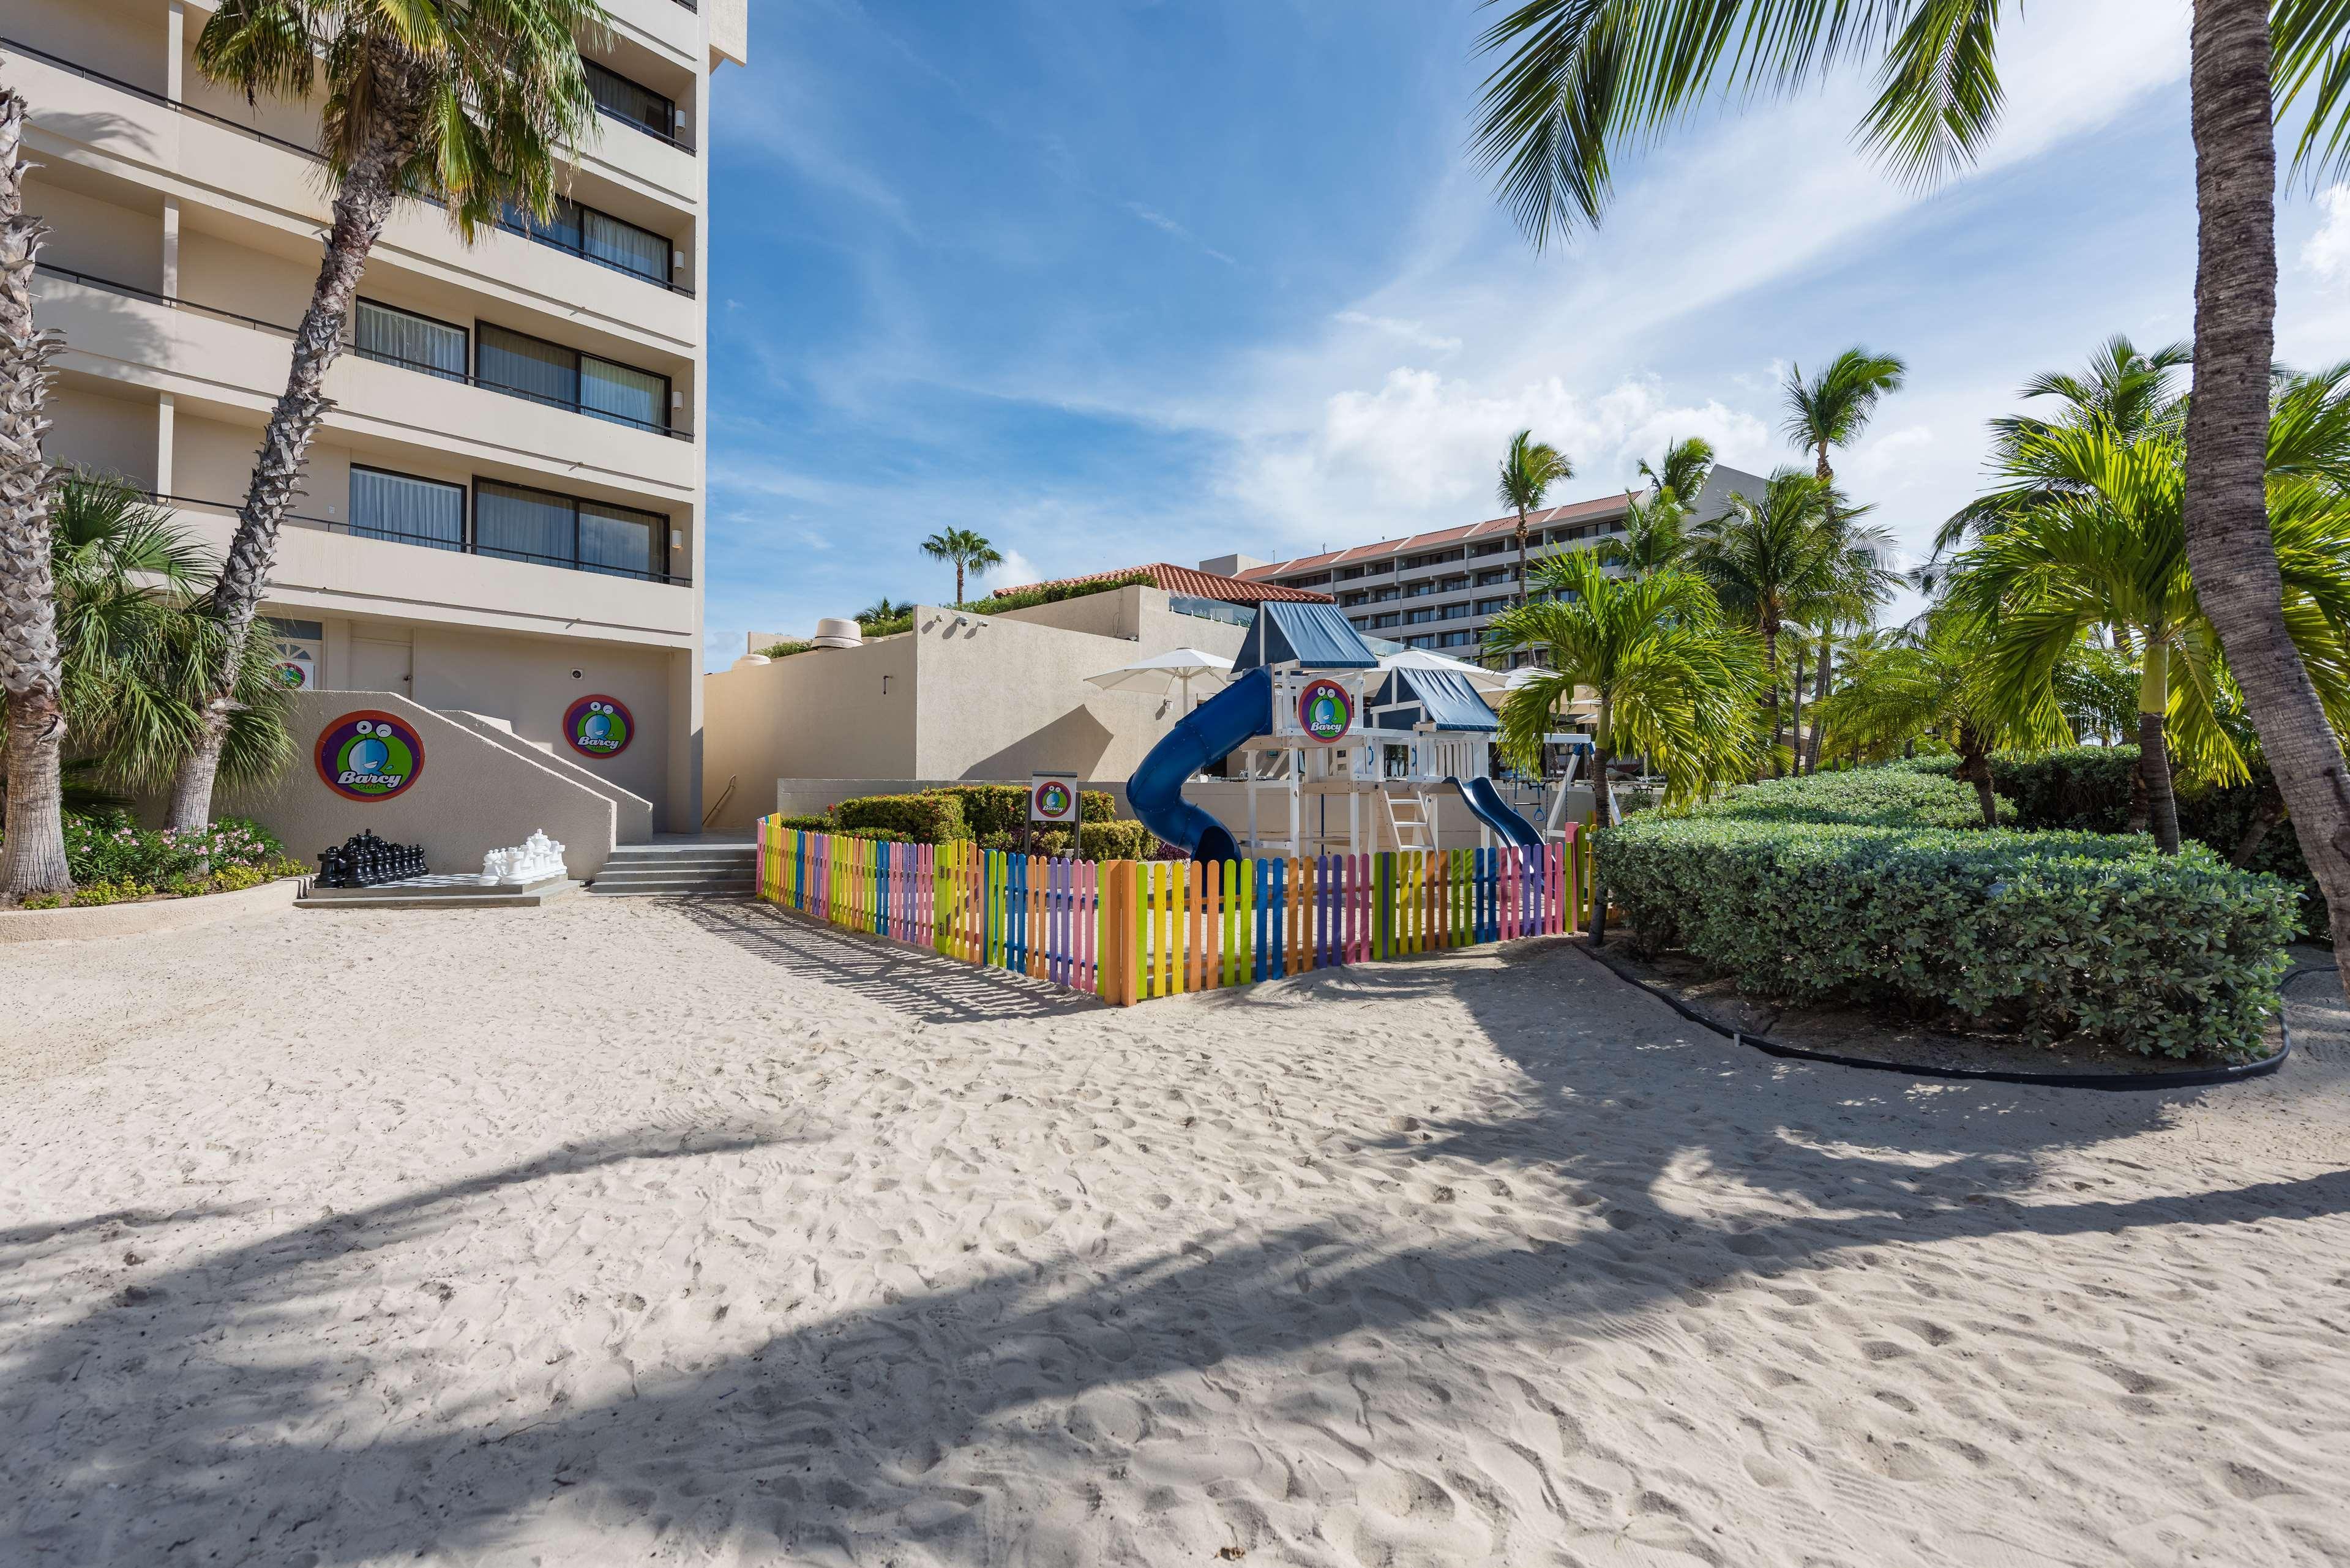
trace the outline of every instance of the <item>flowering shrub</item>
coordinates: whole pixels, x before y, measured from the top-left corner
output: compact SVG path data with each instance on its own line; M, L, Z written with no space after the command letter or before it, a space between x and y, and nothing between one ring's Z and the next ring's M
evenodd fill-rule
M222 819L195 833L142 829L120 811L87 815L68 815L64 821L68 867L78 885L124 881L157 886L191 877L207 864L213 874L233 867L267 867L287 863L282 844L258 824L240 819Z

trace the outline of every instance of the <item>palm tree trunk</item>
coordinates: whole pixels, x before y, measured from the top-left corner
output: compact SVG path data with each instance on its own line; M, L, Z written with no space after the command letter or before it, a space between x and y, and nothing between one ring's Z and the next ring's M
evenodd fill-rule
M1825 440L1821 440L1817 444L1816 451L1815 477L1824 483L1832 483L1834 476L1829 456L1830 443Z
M1804 742L1803 712L1806 645L1798 639L1791 658L1791 679L1792 708L1790 719L1792 761L1794 774L1801 776Z
M2199 222L2194 396L2189 408L2184 523L2190 566L2200 605L2220 636L2306 859L2326 899L2334 930L2350 929L2350 783L2342 749L2282 621L2281 579L2265 510L2264 474L2277 282L2270 8L2264 0L2196 0L2192 30L2191 119L2196 147ZM2350 967L2341 978L2350 995Z
M1780 628L1775 618L1764 618L1761 627L1765 646L1770 711L1773 736L1771 765L1774 776L1783 776L1776 754L1783 737L1780 703L1777 643Z
M296 337L286 388L272 410L234 537L207 605L224 628L195 748L173 780L167 826L179 831L200 831L207 825L222 754L234 708L233 683L266 587L282 523L305 471L308 445L330 404L322 389L327 373L343 349L342 335L366 262L398 198L400 171L411 154L415 140L413 113L385 112L374 120L382 130L363 146L339 183L333 209L334 220L312 296ZM386 67L377 73L388 92L400 85L398 71Z
M963 605L965 595L964 563L959 558L956 562L956 607L959 610Z
M1517 601L1520 607L1523 607L1527 602L1526 580L1528 557L1527 517L1522 507L1517 513L1515 535L1518 560L1517 588Z
M1985 828L1998 827L1997 804L1987 751L1973 725L1962 721L1957 735L1962 762L1959 776L1973 784L1977 793L1980 809Z
M2284 802L2272 774L2259 793L2251 819L2230 857L2230 866L2240 869L2246 868L2276 825L2284 818Z
M1824 735L1817 718L1821 706L1830 694L1832 662L1832 644L1825 630L1821 638L1814 687L1814 729L1807 746L1804 771L1815 774L1818 771Z
M2168 697L2168 641L2149 631L2142 665L2139 715L2140 772L2145 784L2149 822L2160 853L2168 856L2178 853L2180 841L2171 770L2167 753L2164 713Z
M63 345L56 334L37 329L30 292L35 263L47 231L45 223L22 213L24 100L12 90L0 89L0 695L6 706L5 837L0 837L0 895L60 891L72 887L64 847L61 805L62 660L57 628L50 512L58 477L42 453L43 402L53 375L49 364Z
M1594 801L1595 835L1612 824L1607 767L1612 761L1612 704L1608 694L1601 692L1599 720L1594 737ZM1607 898L1604 877L1598 857L1595 853L1592 861L1592 945L1596 948L1604 947L1607 938Z

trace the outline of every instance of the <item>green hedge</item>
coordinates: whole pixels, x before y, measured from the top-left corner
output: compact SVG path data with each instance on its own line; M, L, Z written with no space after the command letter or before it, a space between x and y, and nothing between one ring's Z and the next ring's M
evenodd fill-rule
M1025 786L1004 784L951 785L942 792L957 796L972 835L984 840L990 834L1018 833L1026 815L1029 793ZM1087 823L1108 822L1116 816L1115 798L1103 791L1080 791L1081 817Z
M2017 807L2017 826L2029 829L2061 829L2120 835L2127 829L2138 751L2131 747L2079 746L2018 758L1995 756L1991 761L1994 790ZM2251 784L2219 788L2180 781L2177 788L2181 836L2209 845L2224 859L2231 857L2272 785L2263 763L2255 767ZM2328 910L2288 819L2272 826L2246 868L2271 873L2296 885L2303 895L2302 918L2315 940L2331 941ZM1956 769L1956 759L1940 755L1892 764L1887 770L1948 776Z
M1150 571L1139 569L1098 579L1047 584L988 596L958 607L965 612L979 614L994 614L1103 593L1131 586L1154 586L1156 578ZM861 624L864 638L868 640L911 631L914 618L910 611L904 615Z
M798 815L771 817L772 825L781 828L821 832L832 831L835 826L831 816L823 815Z
M1791 1002L1896 1005L1926 1016L1945 1012L2043 1042L2069 1038L2176 1057L2204 1050L2236 1058L2261 1054L2295 924L2293 889L2274 877L2233 870L2205 848L2161 858L2137 839L2092 835L1935 830L1646 815L1598 836L1596 847L1613 902L1627 911L1638 946L1652 952L1675 944L1736 980L1742 991Z
M1721 799L1697 806L1691 815L1710 819L1950 829L1982 829L1981 811L1974 785L1916 770L1871 768L1786 778L1737 787ZM2017 814L2012 804L1998 805L2002 825L2013 821Z
M871 830L903 837L911 842L936 844L970 838L973 836L958 797L944 791L927 791L917 794L852 798L839 803L830 814L838 830Z

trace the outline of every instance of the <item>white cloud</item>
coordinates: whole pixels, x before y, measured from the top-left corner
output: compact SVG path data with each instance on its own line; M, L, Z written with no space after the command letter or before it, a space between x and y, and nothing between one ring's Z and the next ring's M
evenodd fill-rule
M1440 335L1430 331L1420 322L1371 315L1351 309L1336 313L1331 319L1342 324L1372 329L1437 353L1451 353L1462 348L1461 337Z
M1004 549L1001 564L984 571L979 580L990 588L1002 589L1032 586L1045 580L1048 575L1038 568L1031 559L1017 549Z
M2319 194L2315 202L2324 215L2319 227L2303 244L2301 253L2301 262L2329 284L2337 284L2350 277L2350 186L2336 183Z
M1555 375L1512 389L1492 389L1420 369L1392 369L1376 391L1344 390L1326 399L1318 425L1299 433L1269 435L1248 443L1226 480L1231 493L1246 511L1269 519L1291 542L1351 541L1455 524L1494 514L1493 472L1511 436L1523 427L1568 453L1576 476L1558 488L1557 502L1586 498L1636 483L1638 459L1659 455L1669 441L1696 434L1712 441L1722 458L1744 467L1767 461L1773 441L1762 421L1716 402L1675 404L1646 379L1627 379L1596 398L1578 395Z

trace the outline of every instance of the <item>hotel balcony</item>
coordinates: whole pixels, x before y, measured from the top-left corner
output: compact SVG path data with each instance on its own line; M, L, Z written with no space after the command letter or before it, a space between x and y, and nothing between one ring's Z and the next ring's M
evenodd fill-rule
M605 132L572 184L571 196L587 217L538 239L499 228L465 245L436 206L411 201L396 209L374 251L374 264L485 292L525 308L577 320L615 336L690 356L697 346L701 319L691 292L691 257L674 242L693 243L691 204L699 198L701 170L693 154L605 116ZM303 121L281 104L251 110L204 83L202 92L225 100L211 107L170 98L161 88L11 38L3 42L13 81L30 104L31 146L38 162L75 166L314 244L330 220L330 207Z

